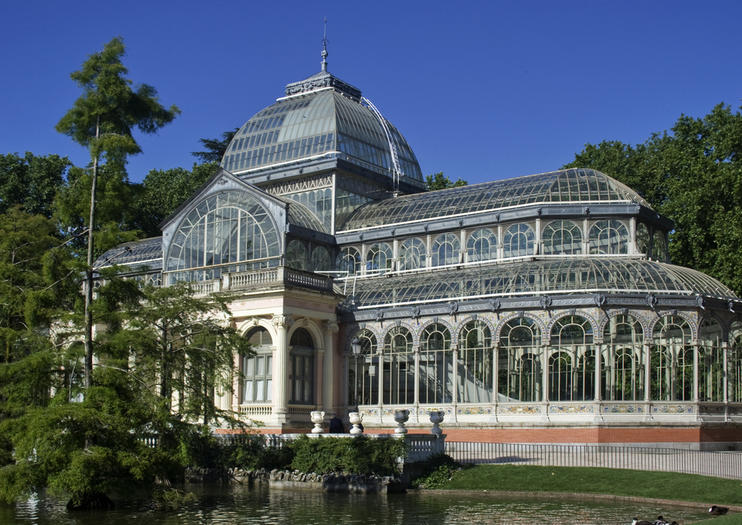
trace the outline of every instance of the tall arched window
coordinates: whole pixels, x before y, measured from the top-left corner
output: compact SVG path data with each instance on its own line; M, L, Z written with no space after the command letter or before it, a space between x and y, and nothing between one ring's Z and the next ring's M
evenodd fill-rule
M503 238L504 253L504 257L517 257L534 255L535 251L535 235L533 230L528 224L522 223L511 225L506 231Z
M286 253L286 266L300 270L307 270L307 263L308 251L305 242L297 239L294 239L288 242Z
M723 331L719 322L714 319L704 319L701 324L699 332L698 383L699 390L698 395L698 401L720 402L724 401L723 383L724 377L723 349L721 343L723 339Z
M592 347L593 339L592 326L588 320L580 316L574 315L569 315L559 319L553 326L551 334L552 355L549 360L549 400L556 401L585 400L594 399L595 389L595 355Z
M247 338L255 355L241 357L241 364L242 384L240 402L244 404L251 403L266 403L272 400L272 341L270 335L264 327L255 327L246 334Z
M336 259L336 266L339 271L343 272L347 272L347 275L355 275L360 273L361 265L360 252L354 247L348 246L341 249Z
M457 401L464 403L488 403L492 401L493 379L493 371L491 337L491 332L488 326L482 321L475 320L467 323L460 332L458 349L457 370L458 381L457 388Z
M425 268L426 266L426 245L420 238L408 238L399 244L399 270L409 270Z
M440 235L434 240L432 245L431 264L434 266L439 266L456 264L459 262L460 244L458 236L451 233L445 233Z
M290 341L290 354L289 381L291 393L289 402L296 404L313 404L314 400L314 360L315 356L313 340L310 333L305 328L298 328L292 335Z
M664 231L658 231L660 230L654 232L652 246L652 257L656 260L663 262L667 260L667 243L665 233Z
M433 323L424 329L421 336L419 365L420 383L419 387L420 391L419 398L420 403L430 404L435 403L452 403L453 381L453 362L451 346L451 337L448 329L439 323Z
M469 262L474 262L492 260L497 259L497 236L488 228L484 228L473 231L469 236L467 242L467 256Z
M218 278L222 272L236 272L278 265L280 239L277 227L268 212L257 199L247 192L235 191L225 191L207 197L195 205L182 220L172 238L165 261L165 271L170 272L168 283L180 280L198 281Z
M377 339L370 330L364 329L357 336L361 349L360 356L350 355L348 370L348 402L350 406L369 405L375 405L379 403L378 390L378 372L379 358L377 354Z
M415 374L414 369L414 355L412 351L412 335L408 329L402 326L390 328L384 339L383 360L383 404L410 404L414 403Z
M549 222L544 228L542 235L543 255L569 254L578 254L582 253L582 233L580 229L574 222L567 220L557 220Z
M329 251L326 247L321 245L318 245L313 248L311 256L311 266L312 270L316 272L321 271L327 271L331 270L330 257Z
M542 373L540 341L541 337L539 328L534 320L524 317L519 317L509 321L501 328L498 355L498 401L542 401Z
M392 269L393 253L391 246L385 242L373 244L368 248L366 255L366 271L370 273L384 273Z
M590 229L589 238L590 254L624 254L628 253L628 230L623 222L614 219L608 220L597 220Z
M603 364L603 378L602 385L603 399L607 400L630 401L640 401L644 399L644 369L642 357L643 353L643 333L641 325L635 318L629 315L622 314L610 318L604 329L603 338L606 348L602 358Z
M636 242L637 250L642 254L649 256L650 254L650 235L648 227L644 223L638 222L636 229Z
M692 400L693 363L691 341L691 330L687 321L679 316L666 316L658 320L654 327L650 364L652 371L650 396L652 400L664 401L677 400Z

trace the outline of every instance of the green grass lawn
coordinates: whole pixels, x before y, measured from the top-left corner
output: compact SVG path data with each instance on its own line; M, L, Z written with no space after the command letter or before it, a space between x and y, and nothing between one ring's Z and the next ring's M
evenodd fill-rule
M442 485L441 489L584 493L653 498L724 505L742 505L742 481L684 474L598 468L570 467L550 467L515 465L476 465L456 472L450 480ZM724 523L718 518L712 523L720 525ZM742 523L742 521L730 521L726 523Z

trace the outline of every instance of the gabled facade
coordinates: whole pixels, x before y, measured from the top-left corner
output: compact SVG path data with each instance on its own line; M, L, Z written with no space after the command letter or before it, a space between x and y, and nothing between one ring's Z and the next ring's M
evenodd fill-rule
M410 426L427 426L430 410L444 410L446 431L452 438L491 441L682 443L694 447L725 447L742 445L742 302L724 285L702 273L668 263L667 237L673 226L634 191L605 174L590 169L570 169L426 193L417 159L402 135L353 87L323 70L319 74L287 86L286 95L248 120L234 137L222 161L222 170L162 225L163 237L124 244L100 258L107 265L117 264L133 276L166 286L185 279L204 294L220 292L228 297L234 322L254 346L256 356L238 358L233 390L219 393L218 405L264 424L267 431L307 430L312 409L343 416L353 407L363 413L366 428L392 428L394 408L411 410Z

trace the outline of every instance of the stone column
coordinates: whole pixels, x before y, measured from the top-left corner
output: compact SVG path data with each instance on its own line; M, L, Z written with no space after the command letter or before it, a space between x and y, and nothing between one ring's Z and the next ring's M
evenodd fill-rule
M336 351L335 344L335 335L338 331L338 324L334 321L327 321L325 325L324 340L325 351L324 355L323 374L323 389L322 394L323 408L329 417L335 416L337 409L337 403L335 389L335 357Z
M242 358L240 354L236 354L234 358L234 365L232 373L232 384L231 407L233 411L238 412L239 410L240 398L240 377L239 373L241 365L240 361Z
M458 370L458 345L455 344L451 346L453 366L452 374L453 376L451 397L451 401L455 408L459 401L458 396L458 386L460 380ZM445 378L444 380L444 389L445 387ZM455 415L455 409L454 412Z
M549 400L548 394L549 390L549 345L542 345L541 360L542 358L542 390L541 397L543 402L548 402Z
M274 315L272 321L276 329L276 339L274 345L273 365L272 372L273 390L272 419L275 424L281 425L287 422L288 418L288 379L289 357L287 335L288 329L290 325L290 319L284 315Z

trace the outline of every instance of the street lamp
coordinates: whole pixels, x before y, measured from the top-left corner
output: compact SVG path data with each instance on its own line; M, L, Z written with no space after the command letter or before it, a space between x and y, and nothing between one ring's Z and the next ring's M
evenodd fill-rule
M356 358L360 356L361 352L361 344L358 338L356 337L355 336L351 342L351 347L352 353Z

